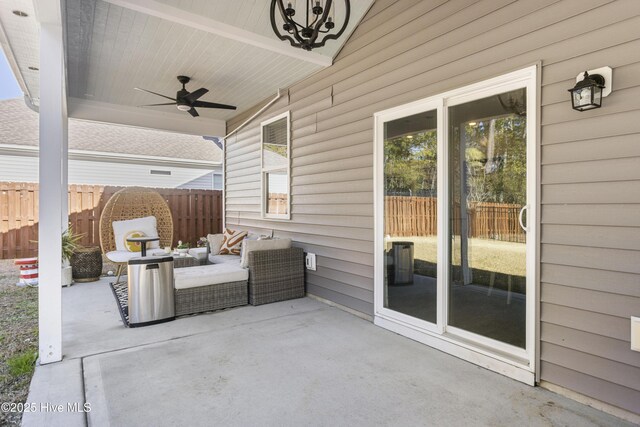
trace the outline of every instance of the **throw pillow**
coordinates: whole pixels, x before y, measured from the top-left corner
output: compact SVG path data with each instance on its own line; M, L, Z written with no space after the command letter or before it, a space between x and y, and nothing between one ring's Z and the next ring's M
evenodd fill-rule
M127 247L126 238L131 232L139 232L148 237L158 237L156 217L152 216L133 219L131 220L115 221L112 224L115 240L116 250L121 251L128 251ZM155 241L148 244L148 248L159 248L160 245L159 241Z
M245 240L243 244L241 260L241 267L248 268L249 257L249 253L253 251L271 250L282 249L287 249L291 247L291 239L287 238L285 239L251 240Z
M140 231L131 231L125 235L124 240L125 246L127 251L132 252L141 252L141 243L137 242L131 242L127 241L128 238L145 237L146 237L145 233L144 233Z
M221 246L223 242L224 238L224 234L220 233L221 234L209 234L207 237L207 241L208 239L210 253L213 255L218 255L220 252Z
M222 255L232 254L233 255L240 255L241 251L241 246L244 238L247 234L247 231L233 230L227 228L224 232L224 236L222 244L220 250L219 254Z
M241 246L241 251L240 256L242 260L245 256L244 253L246 244L244 243L248 240L260 240L261 236L255 233L249 232L248 233L246 237L245 237Z

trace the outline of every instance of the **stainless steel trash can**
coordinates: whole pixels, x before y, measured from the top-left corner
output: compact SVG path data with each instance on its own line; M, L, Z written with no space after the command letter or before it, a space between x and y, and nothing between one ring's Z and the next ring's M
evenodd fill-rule
M413 284L414 243L409 241L403 241L401 242L393 242L392 244L394 275L393 284L397 285L406 284Z
M128 264L128 304L129 326L134 327L144 326L174 320L175 316L174 293L173 256L147 257L132 258Z

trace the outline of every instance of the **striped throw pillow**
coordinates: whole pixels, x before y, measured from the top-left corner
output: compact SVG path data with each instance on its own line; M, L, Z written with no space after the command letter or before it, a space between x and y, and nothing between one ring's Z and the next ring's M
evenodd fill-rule
M241 247L243 239L247 236L248 232L247 231L233 230L227 228L224 231L224 235L222 245L221 245L219 254L222 255L231 254L236 255L240 255L241 251Z

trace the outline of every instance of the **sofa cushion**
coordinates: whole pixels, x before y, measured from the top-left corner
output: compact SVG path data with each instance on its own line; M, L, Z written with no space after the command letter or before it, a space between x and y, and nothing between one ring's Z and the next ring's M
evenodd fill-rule
M245 240L243 244L243 248L240 266L244 268L248 268L249 253L253 251L269 250L282 249L287 249L291 247L291 239L288 238L284 239L277 239L255 240Z
M188 254L195 258L199 260L206 260L208 255L206 247L199 247L197 248L191 248L188 250Z
M237 264L225 263L221 264L198 266L186 268L182 268L174 270L174 277L175 289L187 289L223 283L235 282L248 280L248 270L239 267Z
M148 216L148 217L132 219L133 220L114 221L112 225L114 233L115 242L117 251L126 251L130 250L125 238L136 236L139 237L158 237L157 226L157 222L155 216ZM148 248L159 248L160 245L158 241L148 243ZM137 252L139 252L139 246L135 246L138 248Z
M215 255L219 254L221 246L224 240L224 234L220 233L221 234L208 234L207 237L209 248L211 254Z
M224 238L220 250L219 254L222 255L232 254L235 255L240 255L241 247L243 240L248 233L247 231L233 230L226 228L224 231Z
M209 262L213 264L232 263L240 264L240 256L238 255L209 255Z
M245 237L241 246L240 256L242 261L245 257L244 252L245 251L246 243L246 242L250 240L255 241L262 239L260 235L256 233L248 232L247 236Z

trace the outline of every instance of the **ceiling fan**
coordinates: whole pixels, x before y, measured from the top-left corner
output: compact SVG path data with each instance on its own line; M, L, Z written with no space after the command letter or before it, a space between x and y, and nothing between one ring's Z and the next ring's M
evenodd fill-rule
M198 117L199 115L195 108L213 108L235 110L236 106L234 106L197 100L209 91L204 87L191 92L186 90L185 85L190 81L190 77L184 76L177 76L178 81L182 84L182 89L178 91L175 98L137 87L133 89L157 95L175 102L144 105L140 107L175 105L177 106L178 110L187 112L194 117Z

